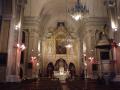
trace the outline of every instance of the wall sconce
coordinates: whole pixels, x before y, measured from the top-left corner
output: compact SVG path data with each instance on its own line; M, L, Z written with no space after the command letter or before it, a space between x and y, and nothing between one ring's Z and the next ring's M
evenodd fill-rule
M21 44L17 44L17 48L21 49L22 51L26 49L25 45L23 44L19 45Z
M111 21L111 26L114 31L117 31L118 29L118 25L114 22L116 21Z
M38 58L33 56L31 58L32 60L36 60Z
M90 57L88 58L92 64L94 61L94 57Z
M38 54L39 57L41 54Z
M87 63L85 62L84 61L84 66L87 67Z
M90 57L87 59L93 60L94 58L95 57Z
M120 43L118 43L119 48L120 47Z
M36 65L39 66L40 64L39 65L38 61Z
M84 57L86 57L86 54L83 54Z
M16 30L20 29L21 25L20 21L16 26L15 24L15 30Z

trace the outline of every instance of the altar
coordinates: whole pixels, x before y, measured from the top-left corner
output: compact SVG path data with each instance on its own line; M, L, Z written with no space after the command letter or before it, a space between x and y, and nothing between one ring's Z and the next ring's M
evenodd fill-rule
M69 75L70 77L68 69L67 71L64 71L64 68L61 67L59 70L60 71L54 71L54 77L59 79L61 83L65 83L67 77L68 79Z

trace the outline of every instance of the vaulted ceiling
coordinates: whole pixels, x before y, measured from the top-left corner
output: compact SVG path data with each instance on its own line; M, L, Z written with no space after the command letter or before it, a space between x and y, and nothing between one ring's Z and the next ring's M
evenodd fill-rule
M40 24L40 29L42 26L42 29L45 28L43 29L47 28L47 29L51 27L56 27L56 22L60 21L64 21L68 27L70 27L75 30L78 30L80 25L79 21L77 22L73 19L72 18L68 13L69 12L66 12L67 9L73 7L75 4L77 0L27 0L27 5L25 7L24 16L27 17L32 17L37 19L35 20L38 20ZM87 18L95 17L102 18L100 17L105 17L107 16L106 9L106 8L103 3L104 0L81 0L82 4L85 4L89 10L89 13Z
M65 13L66 15L66 8L70 8L70 7L74 6L74 5L77 0L28 0L28 2L25 8L25 16L39 16L44 13L44 14L46 13L48 13L53 16L59 15L58 16L62 15L63 17ZM89 11L89 16L92 17L96 16L101 17L105 16L106 15L106 11L105 7L103 3L104 0L81 0L82 4L85 4L88 8L90 12Z

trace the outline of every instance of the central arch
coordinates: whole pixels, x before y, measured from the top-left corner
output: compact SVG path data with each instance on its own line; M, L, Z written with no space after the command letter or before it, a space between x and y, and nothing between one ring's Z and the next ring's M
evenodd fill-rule
M58 71L60 67L64 67L65 72L68 68L68 65L66 61L67 60L65 60L62 58L58 59L55 63L55 71Z

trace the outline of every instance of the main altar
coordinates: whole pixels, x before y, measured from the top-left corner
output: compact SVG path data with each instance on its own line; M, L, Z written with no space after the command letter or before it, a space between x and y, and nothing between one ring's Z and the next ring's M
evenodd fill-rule
M65 72L64 67L60 67L59 70L60 71L54 71L54 77L59 79L61 83L65 83L67 78L69 78L70 74L69 76L69 71L68 70L66 71Z

